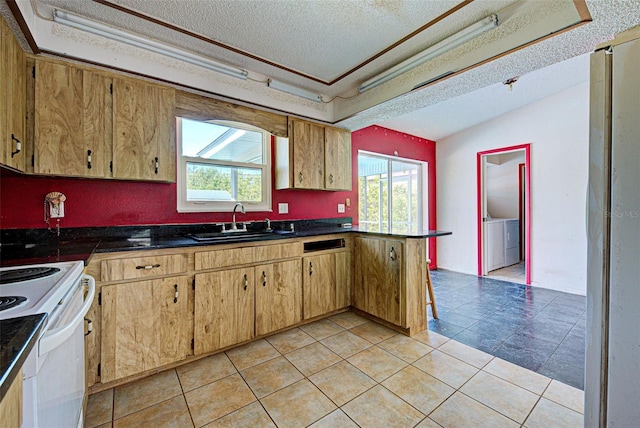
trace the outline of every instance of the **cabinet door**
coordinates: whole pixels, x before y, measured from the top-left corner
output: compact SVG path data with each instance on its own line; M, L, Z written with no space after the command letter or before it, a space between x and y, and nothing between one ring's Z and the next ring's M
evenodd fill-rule
M254 267L245 268L198 274L195 275L194 354L196 355L209 352L252 339L254 335Z
M351 190L352 186L352 177L351 173L352 169L351 160L351 132L348 130L330 127L325 127L325 145L324 149L325 153L325 188L328 190Z
M256 282L256 335L262 335L284 328L302 321L302 296L301 273L301 259L277 263L261 265L255 268Z
M2 103L0 114L0 163L21 171L25 171L25 148L26 84L26 66L24 53L4 19L0 17L0 103Z
M306 257L303 258L303 288L304 318L308 319L336 310L336 262L334 254L319 255Z
M324 127L313 123L303 121L293 120L290 137L293 142L293 187L304 189L324 189Z
M111 139L111 98L109 92L110 78L75 67L40 60L36 62L34 153L34 173L73 176L102 177L107 175L110 158L108 147Z
M360 309L387 321L401 325L401 297L402 271L404 251L404 245L402 241L395 240L366 238L356 237L356 272L354 296L354 305Z
M167 181L175 181L175 120L174 116L175 96L174 89L118 77L113 79L114 137L113 158L113 178Z
M149 370L186 358L190 353L190 342L188 321L187 276L176 277L106 286L102 286L102 312L101 381L104 383Z

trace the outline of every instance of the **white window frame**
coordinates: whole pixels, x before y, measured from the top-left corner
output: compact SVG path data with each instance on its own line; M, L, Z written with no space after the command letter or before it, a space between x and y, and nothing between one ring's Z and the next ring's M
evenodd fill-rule
M428 224L428 179L428 162L424 161L396 156L392 156L379 153L362 150L358 150L358 156L362 155L382 159L386 161L388 166L388 171L392 171L391 164L393 160L418 166L419 179L418 180L418 193L420 196L421 204L418 204L418 226L419 231L428 228L424 226ZM382 233L390 233L393 231L392 206L392 198L390 197L387 202L387 211L389 216L388 221L387 230L378 230ZM392 194L392 179L391 174L387 180L387 187L388 195ZM360 196L360 189L358 189L358 199Z
M246 211L257 212L272 212L271 148L271 134L264 130L244 123L229 121L219 121L211 120L206 122L252 131L263 133L263 164L235 162L201 158L197 157L182 156L182 117L176 117L177 167L177 212L228 212L232 211L237 202L241 202L244 206ZM188 201L186 185L187 164L188 162L212 165L256 169L261 170L263 179L262 196L262 201L258 203L250 201L235 200L229 201ZM186 117L184 118L190 120L197 120Z

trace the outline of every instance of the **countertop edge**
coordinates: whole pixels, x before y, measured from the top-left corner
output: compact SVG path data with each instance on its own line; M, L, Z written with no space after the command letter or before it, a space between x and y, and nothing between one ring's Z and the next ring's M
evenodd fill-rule
M3 373L0 373L0 402L4 397L19 371L23 367L25 360L36 344L41 331L45 327L47 315L44 313L2 320L0 320L0 323L11 322L18 322L22 319L25 323L27 318L37 318L35 327L34 325L25 340L24 345L20 347L15 357L9 361L9 363Z

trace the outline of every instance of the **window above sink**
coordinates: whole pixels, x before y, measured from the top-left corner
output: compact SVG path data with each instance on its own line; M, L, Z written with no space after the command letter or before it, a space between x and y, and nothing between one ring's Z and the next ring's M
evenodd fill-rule
M178 150L178 177L177 181L178 203L178 212L229 212L237 202L242 202L248 211L271 211L271 187L270 148L271 134L261 129L246 124L227 121L200 121L177 117L176 123Z

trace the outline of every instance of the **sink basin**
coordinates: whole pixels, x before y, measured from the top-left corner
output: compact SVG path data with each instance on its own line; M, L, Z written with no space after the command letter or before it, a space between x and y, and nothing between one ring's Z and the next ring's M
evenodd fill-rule
M212 233L201 233L197 234L189 235L189 237L197 241L218 241L242 239L246 239L262 237L271 234L266 232L242 232L222 233L218 233L214 232Z
M290 231L278 230L272 230L268 231L265 230L261 231L247 231L225 232L198 233L196 234L188 235L190 238L200 242L230 241L254 239L269 236L294 234Z

